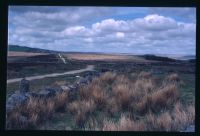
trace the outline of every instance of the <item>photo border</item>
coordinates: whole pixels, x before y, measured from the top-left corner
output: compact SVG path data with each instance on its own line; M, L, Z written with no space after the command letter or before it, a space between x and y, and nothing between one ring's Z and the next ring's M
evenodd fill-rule
M86 0L88 1L80 0L23 0L1 0L0 7L0 12L1 20L0 27L2 32L0 40L1 45L0 54L1 65L0 68L0 80L1 86L0 97L0 127L2 135L30 135L28 134L35 135L57 135L55 134L62 135L96 135L94 136L101 135L138 135L136 136L151 135L157 136L160 135L162 136L167 135L179 135L183 136L190 135L197 135L199 131L199 109L196 107L199 107L200 100L196 99L200 97L199 93L200 89L199 87L200 79L200 54L199 45L200 29L199 25L200 13L199 7L196 5L200 5L200 0L173 0L175 1L169 0L98 0ZM34 6L109 6L132 7L196 7L196 65L195 74L196 78L195 83L195 132L144 132L114 131L110 132L94 131L61 131L55 130L57 131L49 130L6 130L5 127L6 117L5 119L6 113L6 87L7 73L6 75L7 67L7 54L8 32L8 6L15 6L13 5Z

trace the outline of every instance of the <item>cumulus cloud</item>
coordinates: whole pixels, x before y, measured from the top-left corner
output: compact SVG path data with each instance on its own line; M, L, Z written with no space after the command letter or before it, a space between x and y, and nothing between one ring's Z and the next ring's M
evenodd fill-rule
M130 15L121 13L126 8L115 8L116 12L109 13L114 10L112 8L72 7L41 7L36 10L38 8L32 7L28 8L26 7L22 8L13 6L15 7L10 8L9 19L9 36L8 34L9 44L18 44L20 45L34 47L65 51L87 51L120 52L124 52L138 54L155 53L172 54L195 54L195 46L196 24L191 21L178 20L173 15L169 15L170 11L166 10L167 15L159 14L155 14L159 11L159 7L149 13L148 11L145 16L135 17L131 14ZM196 13L190 11L191 16Z
M155 31L159 30L157 31L163 30L172 29L177 27L177 23L174 19L167 17L162 16L155 14L151 14L153 15L149 15L143 18L141 18L133 20L133 25L135 25L139 27L141 28L139 29L146 29L154 31Z
M116 35L117 38L124 38L125 36L125 34L121 32L117 32Z
M155 7L153 8L149 8L149 12L152 14L158 14L158 13L164 16L172 16L178 19L178 20L190 22L196 22L196 8L180 7L176 8L162 7L163 8L159 7Z

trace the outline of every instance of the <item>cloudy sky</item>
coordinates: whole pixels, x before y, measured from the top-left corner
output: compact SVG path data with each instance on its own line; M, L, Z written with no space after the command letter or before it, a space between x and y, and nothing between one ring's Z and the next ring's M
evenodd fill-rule
M109 52L122 53L145 54L168 54L195 55L196 45L196 8L180 8L136 7L66 7L28 6L9 6L9 25L8 44L40 48L61 51L70 51L93 52Z

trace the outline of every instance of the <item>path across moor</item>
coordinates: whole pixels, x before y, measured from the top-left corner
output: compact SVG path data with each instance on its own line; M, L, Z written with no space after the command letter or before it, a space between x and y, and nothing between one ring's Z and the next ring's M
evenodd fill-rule
M65 75L75 74L84 72L89 71L93 71L94 67L94 65L88 65L85 69L75 70L69 71L62 73L55 73L42 75L34 76L26 77L27 80L32 81L30 80L42 79L48 77L55 77ZM12 83L18 82L22 80L22 78L14 78L16 79L11 79L7 80L7 84Z

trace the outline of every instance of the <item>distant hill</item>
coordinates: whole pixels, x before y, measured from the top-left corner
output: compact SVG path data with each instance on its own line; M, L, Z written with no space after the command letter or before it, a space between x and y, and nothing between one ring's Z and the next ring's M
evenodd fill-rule
M171 62L176 62L177 60L171 58L158 56L149 54L145 55L141 55L141 57L145 58L147 60L153 60L158 61Z
M26 47L24 46L13 45L9 45L9 50L8 48L9 51L22 52L26 52L41 53L58 53L55 51L49 50L37 48Z
M193 63L197 62L196 61L196 59L189 59L188 62Z

